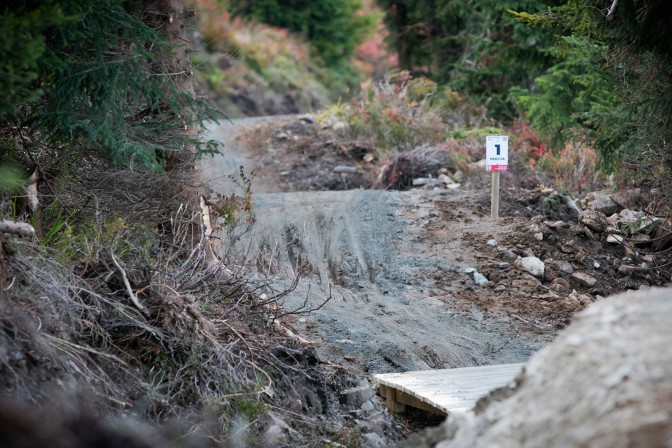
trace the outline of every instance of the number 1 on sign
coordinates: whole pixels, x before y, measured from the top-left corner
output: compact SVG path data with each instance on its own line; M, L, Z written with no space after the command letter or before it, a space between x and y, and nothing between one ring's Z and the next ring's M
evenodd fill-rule
M500 156L501 146L500 144L495 144L496 152L497 156Z

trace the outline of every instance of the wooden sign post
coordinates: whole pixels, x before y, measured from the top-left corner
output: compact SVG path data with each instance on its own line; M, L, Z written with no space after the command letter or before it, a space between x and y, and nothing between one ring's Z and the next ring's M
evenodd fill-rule
M491 209L491 219L498 220L499 210L500 171L508 171L508 136L488 136L486 139L486 171L492 171Z

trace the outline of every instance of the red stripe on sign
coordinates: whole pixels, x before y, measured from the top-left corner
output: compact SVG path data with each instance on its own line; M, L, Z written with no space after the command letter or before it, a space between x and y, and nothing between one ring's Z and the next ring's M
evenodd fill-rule
M486 166L486 168L487 171L508 171L508 165L490 165Z

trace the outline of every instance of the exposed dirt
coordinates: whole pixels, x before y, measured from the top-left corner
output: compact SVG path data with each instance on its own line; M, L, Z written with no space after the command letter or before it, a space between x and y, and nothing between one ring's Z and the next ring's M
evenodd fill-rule
M217 193L232 194L235 184L223 180L243 165L257 175L252 185L258 224L243 240L239 250L246 253L246 265L260 276L273 276L278 291L290 286L294 278L301 276L295 290L284 299L288 312L313 309L312 313L296 316L295 328L315 346L322 361L367 374L395 371L457 367L525 361L571 321L573 314L595 301L622 290L662 284L669 280L664 270L619 270L620 265L633 262L623 245L605 243L606 234L586 231L584 226L550 206L555 197L551 191L515 188L516 179L504 174L499 221L490 220L489 178L477 175L463 181L459 189L423 188L406 191L369 190L378 180L379 165L373 149L337 138L308 117L287 116L271 119L250 119L212 128L212 136L225 142L224 155L203 163L203 173ZM537 257L546 264L544 273L535 277L518 266L521 257ZM489 282L477 286L474 271L483 275ZM432 172L405 173L418 176L439 175L432 166ZM665 265L665 259L658 258L649 265Z

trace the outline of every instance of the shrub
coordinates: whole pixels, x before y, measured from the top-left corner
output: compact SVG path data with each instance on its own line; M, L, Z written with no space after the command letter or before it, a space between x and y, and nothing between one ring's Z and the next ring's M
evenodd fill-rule
M378 82L368 81L363 83L360 94L347 106L341 105L332 108L331 113L345 122L352 137L365 140L382 152L395 148L400 149L412 149L421 144L432 144L444 141L446 124L443 119L455 110L455 96L427 78L413 78L405 71L389 73L384 80Z

